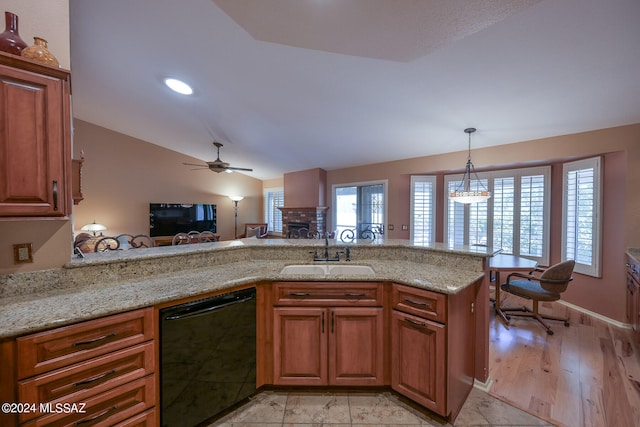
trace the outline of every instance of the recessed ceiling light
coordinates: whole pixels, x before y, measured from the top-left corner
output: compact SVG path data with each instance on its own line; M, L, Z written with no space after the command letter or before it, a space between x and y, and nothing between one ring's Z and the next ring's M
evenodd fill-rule
M185 95L189 95L193 94L193 89L186 83L180 80L173 78L166 78L165 83L169 88L178 93Z

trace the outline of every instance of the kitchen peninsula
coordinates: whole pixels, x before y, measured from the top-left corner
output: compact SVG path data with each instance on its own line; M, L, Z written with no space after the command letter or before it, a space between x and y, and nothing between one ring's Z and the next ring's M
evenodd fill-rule
M273 368L273 313L281 310L275 293L278 286L289 283L298 286L320 284L339 287L343 281L345 288L360 283L377 283L382 314L386 324L392 312L403 313L401 303L391 306L398 295L416 289L418 297L433 296L435 314L444 327L447 317L459 310L453 302L460 300L459 295L465 294L467 317L472 319L471 327L475 328L476 342L468 338L474 334L463 334L454 327L448 327L449 341L458 341L475 351L475 360L466 383L473 384L473 376L480 381L487 381L488 351L488 290L482 285L485 278L487 259L494 254L485 248L450 248L440 244L421 246L405 240L386 240L350 243L351 261L342 264L371 266L372 274L281 274L285 266L295 264L314 264L311 253L323 246L324 241L264 239L244 239L234 241L90 254L84 259L75 259L60 269L0 276L1 295L0 322L0 355L17 360L21 341L26 336L39 336L40 331L61 330L84 323L99 322L111 316L141 312L139 327L153 330L158 308L232 289L258 287L258 385L278 384ZM384 331L386 347L383 351L385 370L379 385L390 384L392 351L390 327ZM18 361L13 360L0 370L0 380L18 381L13 368ZM445 403L438 406L423 405L445 416L457 414L460 404L449 407ZM18 401L17 390L3 390L2 401ZM331 253L343 250L346 245L340 242L330 242ZM460 355L448 354L447 366L455 366ZM138 342L152 346L154 338L145 337ZM153 405L139 408L146 414L152 413ZM154 395L153 387L147 384L146 395ZM153 382L149 375L138 380L141 388L143 379ZM414 313L410 310L402 316L409 319Z

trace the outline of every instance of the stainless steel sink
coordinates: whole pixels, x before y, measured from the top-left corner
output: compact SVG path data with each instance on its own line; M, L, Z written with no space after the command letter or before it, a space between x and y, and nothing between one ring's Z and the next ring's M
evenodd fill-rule
M289 265L284 267L279 273L283 275L368 275L375 274L375 272L370 266L362 265L320 265L304 264L302 265Z

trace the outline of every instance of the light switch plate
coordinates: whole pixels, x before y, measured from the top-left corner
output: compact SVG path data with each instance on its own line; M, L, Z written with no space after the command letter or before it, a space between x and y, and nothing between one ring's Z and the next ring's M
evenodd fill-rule
M32 248L32 243L23 243L21 244L13 244L14 254L14 264L28 263L33 263Z

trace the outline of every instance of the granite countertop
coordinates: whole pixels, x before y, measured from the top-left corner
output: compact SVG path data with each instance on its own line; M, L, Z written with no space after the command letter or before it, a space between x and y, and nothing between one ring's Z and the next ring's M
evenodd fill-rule
M37 292L0 298L0 338L11 337L126 311L262 281L390 281L453 295L484 276L482 269L477 267L478 260L493 254L485 252L471 253L461 250L435 250L433 263L410 259L424 254L406 253L405 249L414 247L405 243L393 245L387 242L383 249L393 259L382 259L378 256L367 259L354 259L349 265L370 265L376 273L369 275L284 275L279 273L285 265L309 263L307 251L294 250L303 254L302 262L297 259L272 259L274 254L280 254L283 248L276 243L266 240L257 242L235 241L223 244L205 244L143 250L134 250L97 254L82 261L76 260L61 269L61 273L84 273L84 269L105 276L105 280L90 279L83 283L53 285ZM182 265L186 259L209 258L213 255L226 255L223 261L208 261L211 265L199 267L185 266L177 271L144 274L140 277L131 276L131 271L142 271L146 268L154 269L174 262ZM129 276L111 277L111 272L117 267L120 272L128 270ZM455 265L447 265L446 260L453 254L463 255L460 259L454 257L451 262ZM352 246L356 255L366 253L361 246ZM307 249L309 242L291 244ZM42 272L44 278L50 278L55 272ZM257 252L246 252L257 247L268 247ZM472 267L463 264L468 258Z
M639 263L640 263L640 248L630 248L627 250L627 254L631 257L633 258L634 262Z

